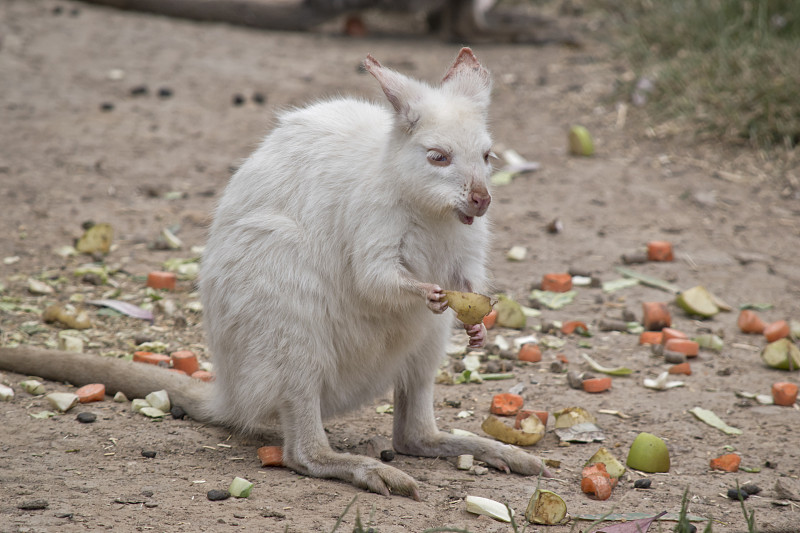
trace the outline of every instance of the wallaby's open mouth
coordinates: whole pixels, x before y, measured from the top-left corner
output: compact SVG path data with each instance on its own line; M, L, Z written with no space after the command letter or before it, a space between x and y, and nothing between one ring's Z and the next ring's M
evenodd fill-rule
M469 216L460 211L456 211L460 222L467 225L471 225L473 222L475 217L473 216Z

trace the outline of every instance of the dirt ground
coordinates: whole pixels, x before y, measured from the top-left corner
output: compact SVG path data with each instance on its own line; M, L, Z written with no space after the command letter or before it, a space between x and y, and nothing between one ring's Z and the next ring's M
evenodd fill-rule
M389 66L425 80L437 81L459 47L419 34L349 38L328 32L305 34L269 32L162 18L63 1L5 0L0 7L0 282L2 343L55 346L58 327L40 323L41 308L75 298L119 297L146 304L142 277L168 259L194 257L193 246L203 246L208 219L233 168L255 147L280 109L342 94L381 98L376 82L357 69L368 52ZM665 239L675 244L676 261L632 266L637 271L669 280L684 289L702 284L732 305L769 302L773 307L759 312L765 320L800 319L800 196L787 186L779 166L749 150L704 143L648 125L633 106L621 112L613 88L631 73L590 32L603 30L590 17L563 21L585 31L584 47L481 44L474 50L496 79L491 117L497 152L510 147L543 167L493 191L494 242L491 265L494 288L523 302L543 274L581 267L605 281L617 279L621 255L641 249L648 240ZM50 405L18 388L23 376L5 372L0 381L15 388L16 398L0 405L0 531L330 531L353 497L359 497L338 531L352 531L356 510L381 533L449 526L476 532L512 531L510 525L466 513L463 497L474 494L509 503L521 519L537 480L490 470L485 476L457 470L452 460L398 456L392 463L419 480L422 502L370 494L341 482L307 478L283 468L261 468L254 450L263 444L188 420L150 420L109 399L46 420L31 418ZM523 383L526 407L551 411L580 405L596 414L610 450L623 462L634 437L643 430L665 438L673 460L669 474L652 474L652 490L633 489L633 482L645 474L628 472L607 502L580 493L579 470L600 444L561 446L552 431L529 451L562 464L542 486L563 495L572 517L609 512L678 513L685 488L689 487L691 515L714 518L714 532L747 531L740 505L723 496L736 483L754 482L764 490L747 501L760 531L800 531L800 507L774 491L776 481L797 485L800 472L800 410L738 398L736 391L768 394L773 381L798 381L798 375L766 368L759 359L762 337L738 333L735 311L697 322L671 304L674 326L692 335L710 330L725 338L722 353L702 350L684 387L661 392L641 385L668 367L633 335L597 331L597 321L630 310L640 317L642 301L673 301L669 293L641 285L610 293L582 286L574 302L560 310L543 310L541 321L583 320L595 334L591 339L569 336L560 350L546 350L542 363L516 363L513 380L438 387L436 411L441 429L461 428L478 433L493 394ZM165 341L171 350L191 348L208 361L192 282L183 280L171 298L178 310L170 316L157 306L155 324L88 308L95 327L85 331L87 352L116 355L131 354L136 339ZM89 257L61 257L53 251L74 242L86 220L113 224L115 246L104 262L118 271L109 284L97 286L72 274ZM326 425L334 449L364 454L369 437L391 433L391 415L375 411L390 395ZM565 353L572 368L584 369L582 352L609 366L628 365L633 375L614 378L612 390L595 396L567 387L565 375L549 371L555 353ZM596 156L580 159L566 154L566 130L574 123L585 124L596 137ZM226 488L235 475L256 483L250 498L209 502L206 491ZM724 473L709 471L709 459L725 453L732 446L752 472ZM697 406L712 410L743 434L731 437L696 420L687 410ZM181 250L157 250L150 247L164 227L173 227L184 244ZM29 276L51 280L55 294L35 296L27 291ZM581 531L589 521L556 526L529 526L528 531ZM509 339L534 332L541 319L532 318L526 331L491 330ZM526 246L529 255L519 263L505 260L512 245ZM22 502L46 499L46 510L22 510ZM78 410L98 414L94 424L77 423ZM69 384L46 382L47 392L72 390ZM564 231L549 234L547 224L559 218ZM629 418L603 414L598 410L619 410ZM457 418L461 410L474 410L472 418ZM155 459L142 457L143 449L157 452Z

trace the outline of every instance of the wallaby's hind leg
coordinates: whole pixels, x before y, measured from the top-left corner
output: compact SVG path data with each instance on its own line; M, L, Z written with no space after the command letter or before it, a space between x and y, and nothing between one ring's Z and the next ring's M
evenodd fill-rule
M506 472L513 472L525 475L536 475L541 473L546 477L551 477L550 473L544 466L539 458L516 447L480 437L453 435L439 431L435 422L433 406L433 373L424 363L413 366L409 364L409 372L402 383L396 383L394 397L394 411L393 444L396 451L404 454L428 457L451 457L469 453L477 459ZM422 358L416 358L417 363L424 360L437 362L440 358L435 354L430 354Z
M384 464L372 458L335 452L331 449L324 431L321 415L319 395L308 391L304 394L298 390L292 400L285 402L280 415L280 420L284 435L284 461L287 466L303 474L315 477L340 479L376 493L385 495L398 494L412 497L416 500L420 499L416 482L412 477L393 467Z

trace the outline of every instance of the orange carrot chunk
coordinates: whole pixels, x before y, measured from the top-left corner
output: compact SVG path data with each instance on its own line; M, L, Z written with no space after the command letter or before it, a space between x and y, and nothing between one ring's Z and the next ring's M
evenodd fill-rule
M588 331L588 327L584 322L578 321L568 321L563 323L561 330L562 333L566 335L572 334L574 332L582 333Z
M593 378L587 379L582 381L582 386L585 391L591 393L598 393L603 392L611 388L612 382L611 377L602 377L598 378Z
M671 316L667 307L667 304L662 302L645 302L642 304L643 310L643 325L646 330L651 331L659 331L671 325Z
M737 472L742 458L737 454L726 454L710 460L710 468L716 470L720 470L728 472Z
M663 333L658 331L645 331L640 334L639 343L641 345L649 344L654 345L658 345L662 344Z
M787 321L781 320L767 325L763 331L764 335L766 338L767 342L772 342L789 336L790 332L790 327Z
M773 384L771 389L774 402L776 405L785 406L791 406L796 402L798 394L798 385L787 382L777 382Z
M181 370L188 375L191 375L199 369L199 363L196 355L192 351L186 350L179 350L171 354L171 359L173 368Z
M689 362L683 362L685 363L676 364L669 368L668 372L671 374L680 374L691 375L692 371Z
M483 317L482 321L487 330L492 329L495 325L497 319L498 313L496 310L492 309L487 315Z
M138 362L156 365L163 363L168 366L171 358L164 354L158 354L150 352L142 351L137 351L139 352L134 352L133 359L134 362Z
M524 400L522 396L511 393L502 393L494 396L491 403L490 412L495 415L508 416L516 415L522 407Z
M647 243L647 253L649 261L673 261L673 250L671 242L666 241L651 241Z
M86 403L98 401L102 401L105 396L105 384L94 383L83 386L76 390L75 393L78 397L80 403Z
M615 484L612 484L610 477L606 470L605 464L601 463L595 463L584 468L582 472L581 490L586 493L593 493L598 500L605 500L610 497L612 489Z
M697 342L686 339L674 338L667 341L664 346L665 350L681 353L688 357L696 357L699 353L699 345Z
M548 273L543 276L541 287L542 291L561 292L567 292L572 289L572 276L567 273Z
M522 361L533 362L537 362L541 361L542 357L541 350L538 345L530 343L526 343L521 346L518 355L518 359Z
M176 274L171 272L158 271L154 271L147 274L147 286L156 289L174 290L176 286L177 278Z
M283 466L282 446L264 446L257 449L257 454L263 466Z
M742 333L752 333L763 334L766 326L762 319L752 310L745 309L740 312L737 321L737 325Z

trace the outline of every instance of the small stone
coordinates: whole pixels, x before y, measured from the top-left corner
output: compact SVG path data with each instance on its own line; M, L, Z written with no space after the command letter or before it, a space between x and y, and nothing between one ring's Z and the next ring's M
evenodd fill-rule
M155 458L157 453L156 451L148 450L141 450L141 455L146 458L151 458L149 459Z
M179 406L172 406L170 410L170 413L174 420L175 419L182 419L186 416L186 412Z
M727 493L727 497L732 500L745 500L749 498L750 494L741 489L731 488L733 489L728 489Z
M232 103L233 105L238 107L243 105L246 101L244 96L240 94L235 94L232 98Z
M62 512L64 513L60 513L54 514L55 518L62 518L71 519L74 517L74 513L68 512Z
M149 90L147 86L142 84L143 85L138 85L132 88L131 87L130 94L133 96L143 96L148 94Z
M139 413L148 417L153 418L162 418L167 415L165 412L157 408L151 407L144 407L139 410Z
M28 500L21 503L17 506L18 509L25 510L43 510L49 508L49 502L44 499L37 499L33 500Z
M637 479L634 483L634 488L645 489L650 489L651 487L651 479L647 478L642 478L644 479Z
M100 106L101 111L105 112L109 112L114 110L115 107L113 103L109 102L102 102Z
M749 495L752 495L760 493L762 489L753 483L748 483L746 484L741 486L740 489L741 490L745 492Z
M481 466L475 466L473 470L473 472L476 476L480 476L488 474L488 468Z
M219 501L228 499L231 495L229 491L213 489L208 491L207 498L212 501Z
M677 352L670 350L663 350L664 358L666 363L673 364L680 364L686 362L686 357L684 353Z
M174 93L172 89L168 87L161 87L158 91L158 97L163 99L167 99L172 97Z
M76 417L78 422L86 424L95 422L97 417L94 413L88 412L80 412Z
M259 92L254 92L252 96L252 101L258 105L263 105L266 101L266 97L263 93Z
M380 457L381 461L385 462L389 462L393 460L395 456L395 454L394 450L390 449L385 449L380 452Z

